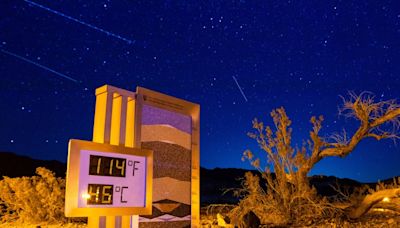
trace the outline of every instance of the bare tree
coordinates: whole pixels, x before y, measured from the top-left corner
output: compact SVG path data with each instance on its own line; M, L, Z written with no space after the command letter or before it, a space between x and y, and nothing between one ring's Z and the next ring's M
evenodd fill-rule
M353 151L360 141L366 138L371 137L377 140L385 139L389 138L394 139L399 138L398 133L400 122L400 105L393 100L374 102L374 97L370 94L365 92L358 96L353 93L350 93L350 99L347 100L342 97L344 105L340 110L340 112L343 116L354 118L361 123L355 133L349 138L345 130L343 134L333 134L330 141L325 139L319 135L322 125L323 120L322 115L318 120L314 117L310 118L313 125L313 131L310 132L311 146L312 146L311 155L307 162L300 171L306 174L311 170L314 165L324 158L334 156L345 157Z
M307 202L312 206L307 208L315 215L316 211L323 211L329 208L329 204L317 197L314 189L310 187L307 176L313 167L324 158L336 156L343 158L350 154L364 138L373 138L377 140L386 139L399 139L400 113L400 105L394 100L380 101L376 102L372 93L365 92L359 95L350 92L348 99L343 98L343 105L339 112L346 117L356 119L359 123L357 130L350 135L345 129L342 133L333 134L329 137L322 137L320 133L323 121L323 116L311 118L312 129L310 133L310 137L300 149L294 149L291 144L291 122L282 107L271 112L274 123L274 130L255 119L253 123L254 132L248 135L257 141L261 149L266 152L268 166L261 170L259 159L254 157L253 152L247 151L243 154L261 173L267 184L267 196L270 202L274 201L284 212L285 217L294 219L302 216L293 216L296 211L301 213L305 211L302 205ZM373 206L379 204L383 199L400 197L400 188L398 187L376 191L372 193L345 210L349 217L355 219L363 215ZM271 178L271 167L273 167L276 178ZM313 210L317 208L322 210Z

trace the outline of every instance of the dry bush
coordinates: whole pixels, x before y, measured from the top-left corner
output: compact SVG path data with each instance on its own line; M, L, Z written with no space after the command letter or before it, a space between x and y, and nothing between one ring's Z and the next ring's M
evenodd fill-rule
M377 140L386 139L399 139L398 133L400 124L400 105L394 100L375 102L373 94L367 93L355 94L349 92L349 99L343 99L343 105L340 111L342 115L356 119L359 123L359 127L351 134L344 130L341 134L335 133L328 137L319 136L322 128L323 117L312 117L310 121L312 125L309 138L300 149L293 148L291 144L291 122L282 107L271 112L274 128L267 126L257 120L252 121L255 132L249 133L250 137L256 140L260 148L265 152L267 165L263 170L260 166L260 160L254 157L252 151L245 151L244 158L250 161L252 165L260 171L262 179L266 182L266 187L262 188L259 183L259 177L247 173L242 191L236 192L243 197L237 207L231 211L231 220L240 226L244 216L251 210L260 218L262 223L278 225L311 223L324 217L334 217L346 212L349 217L355 219L366 213L370 208L381 200L383 196L388 195L395 198L400 196L400 188L381 191L362 196L361 203L356 203L346 210L329 204L327 200L318 196L315 189L310 186L307 175L318 162L327 157L337 156L343 158L347 156L352 152L359 142L366 138L373 138ZM274 171L275 176L271 176Z
M308 157L305 146L300 149L294 149L291 145L291 137L292 129L290 128L291 122L287 116L284 109L280 108L271 113L275 127L274 131L269 127L264 127L263 123L256 120L253 121L253 127L256 132L248 135L255 139L266 155L267 165L264 169L260 169L260 160L254 157L252 151L245 151L243 158L249 160L253 166L260 171L260 175L266 184L264 188L260 186L260 177L249 172L246 173L242 190L236 191L236 195L242 198L237 207L231 211L230 215L232 222L244 228L243 217L251 211L257 215L263 224L283 225L294 224L307 224L319 218L336 213L336 210L324 199L318 196L315 189L309 185L307 177L298 172L306 162ZM311 119L315 123L319 120Z
M20 177L14 178L4 177L4 179L0 181L0 202L3 206L1 217L1 222L18 222L31 224L46 223L54 223L65 222L64 211L65 185L65 180L61 178L57 178L54 173L44 168L40 167L35 170L38 176L28 177Z

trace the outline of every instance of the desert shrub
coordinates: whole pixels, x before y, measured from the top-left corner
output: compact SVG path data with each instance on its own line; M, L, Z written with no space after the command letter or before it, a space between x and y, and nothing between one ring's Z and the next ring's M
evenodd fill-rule
M40 223L57 223L65 221L64 212L65 184L65 180L61 178L57 178L54 173L47 169L39 166L35 171L38 176L28 177L20 177L14 178L4 177L4 179L0 181L0 205L2 205L1 218L2 222L19 222L35 224Z
M291 145L291 137L292 129L290 128L291 122L287 116L284 109L280 108L271 112L275 128L273 131L269 126L265 127L263 123L256 120L252 121L255 132L248 135L255 139L260 147L265 152L267 165L264 169L260 167L260 160L254 156L251 151L245 151L243 158L249 160L253 166L260 172L259 176L248 172L245 176L242 189L236 191L236 195L242 198L237 207L231 211L230 217L233 222L241 227L245 227L242 222L245 215L251 211L257 215L263 224L283 225L294 224L307 224L322 217L336 213L335 209L331 207L327 200L318 196L315 188L310 186L305 172L300 172L307 163L308 157L305 146L300 149L294 149ZM310 121L318 128L322 117L319 120L314 118ZM263 180L265 187L260 186L260 176Z
M260 186L259 177L250 173L246 174L242 189L237 192L242 198L237 207L231 211L231 220L238 225L243 225L243 218L250 210L260 218L262 223L277 225L286 225L291 224L302 225L328 217L336 217L341 214L353 219L358 219L370 210L373 206L378 205L396 211L400 211L400 187L396 181L391 187L379 185L377 189L360 190L361 194L355 195L352 205L344 210L340 207L332 205L324 198L317 195L316 191L309 183L307 175L315 165L325 158L330 157L339 157L343 158L349 155L363 139L372 138L377 140L388 139L399 139L400 113L400 106L396 100L379 101L375 102L375 98L371 93L365 92L359 95L349 92L349 99L343 98L343 105L340 110L340 114L358 121L359 127L352 133L348 134L346 130L341 133L334 133L325 137L319 135L322 128L323 117L311 117L312 129L309 135L309 139L305 140L301 148L294 148L291 144L292 129L290 128L291 122L283 108L276 109L270 113L274 123L273 127L266 126L257 120L253 121L254 132L249 133L250 138L254 138L265 155L266 167L261 169L260 160L250 151L245 151L243 158L249 161L258 170L265 183L265 188ZM393 204L387 204L392 200ZM382 187L389 188L381 190Z

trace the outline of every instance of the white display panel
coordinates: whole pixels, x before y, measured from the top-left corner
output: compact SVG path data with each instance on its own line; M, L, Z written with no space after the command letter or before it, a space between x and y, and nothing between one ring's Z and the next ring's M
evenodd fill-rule
M142 156L138 156L107 152L85 150L81 150L80 159L79 193L78 204L78 208L97 208L101 207L105 208L122 207L145 207L146 191L146 158Z

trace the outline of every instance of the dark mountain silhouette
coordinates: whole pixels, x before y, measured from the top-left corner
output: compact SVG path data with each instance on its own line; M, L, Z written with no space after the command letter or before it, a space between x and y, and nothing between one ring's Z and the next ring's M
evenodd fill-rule
M244 174L250 170L241 169L233 168L218 168L212 169L200 168L200 190L201 200L202 204L219 203L235 203L239 200L233 196L233 189L241 188L241 183L244 177ZM255 172L256 171L250 171Z
M249 171L257 175L257 171L233 168L218 168L212 169L200 168L200 187L201 203L204 205L214 203L238 203L238 198L233 196L233 191L227 191L229 190L241 188L241 183L245 173ZM39 160L7 152L0 152L0 180L4 176L12 177L31 176L35 175L35 171L37 167L44 167L56 173L57 176L65 178L66 170L66 164L59 161L51 160ZM367 184L371 186L371 187L376 185L376 183L363 183L347 178L339 178L332 176L317 175L310 177L310 182L317 190L321 195L328 196L334 196L337 194L335 190L332 186L341 188L351 192L357 187ZM393 178L381 181L384 183L389 183L393 181Z
M54 172L55 172L56 176L61 177L65 177L66 169L66 164L59 161L53 160L43 160L33 159L29 157L7 152L0 152L0 180L3 176L14 177L31 176L35 175L35 171L37 167L44 167Z
M244 177L244 174L249 171L254 174L258 174L258 171L232 168L228 168L220 169L222 168L209 169L201 168L200 173L201 182L200 189L201 200L202 204L219 203L238 203L238 198L233 196L233 191L226 191L228 190L241 188L241 183ZM334 176L317 175L309 177L310 184L315 187L319 194L329 197L338 196L336 189L339 189L343 192L353 193L354 189L366 185L373 187L378 183L363 183L347 178L338 178ZM393 182L393 177L380 182L388 184ZM261 178L261 186L265 186Z

